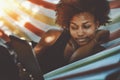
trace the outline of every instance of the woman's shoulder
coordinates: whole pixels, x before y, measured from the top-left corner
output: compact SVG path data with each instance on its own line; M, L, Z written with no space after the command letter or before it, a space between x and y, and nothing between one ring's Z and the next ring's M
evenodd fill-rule
M46 46L50 46L56 42L56 41L60 36L63 31L61 30L53 29L51 29L49 30L42 35L40 41L37 45L40 44L38 45Z
M63 31L61 30L51 29L49 30L42 35L40 40L34 48L35 53L38 53L42 51L40 50L43 50L49 46L52 46L57 40L60 36Z
M49 43L50 42L55 42L59 37L62 33L64 31L60 30L53 29L49 30L44 34L43 35L41 38L43 38L45 41Z
M52 35L56 36L60 36L60 34L64 31L60 29L52 29L48 30L43 36L46 35L51 36Z
M42 37L50 37L50 36L55 38L56 39L57 39L61 36L65 37L66 35L69 36L69 34L68 30L64 29L52 29L48 30L45 34L44 33Z

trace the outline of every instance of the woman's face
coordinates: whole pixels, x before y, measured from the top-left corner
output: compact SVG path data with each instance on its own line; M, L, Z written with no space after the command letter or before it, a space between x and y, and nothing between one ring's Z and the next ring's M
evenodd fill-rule
M85 45L95 37L95 32L99 25L99 24L96 20L95 22L94 16L89 13L85 12L78 14L72 17L72 18L70 22L70 34L73 39L73 41L74 39L76 43L81 46Z

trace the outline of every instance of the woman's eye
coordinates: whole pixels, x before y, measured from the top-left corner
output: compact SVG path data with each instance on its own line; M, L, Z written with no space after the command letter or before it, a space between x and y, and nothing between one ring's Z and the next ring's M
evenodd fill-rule
M79 29L75 26L71 26L71 29L74 30Z
M87 29L91 27L90 25L84 25L83 27Z

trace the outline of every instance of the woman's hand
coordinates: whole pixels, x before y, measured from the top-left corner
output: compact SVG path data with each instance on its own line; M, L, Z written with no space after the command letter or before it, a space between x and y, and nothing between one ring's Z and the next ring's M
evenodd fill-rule
M104 43L109 41L110 33L108 30L98 30L96 33L95 40L100 44Z

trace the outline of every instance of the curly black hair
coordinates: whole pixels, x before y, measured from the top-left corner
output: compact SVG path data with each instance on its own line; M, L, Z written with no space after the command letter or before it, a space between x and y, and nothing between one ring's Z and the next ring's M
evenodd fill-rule
M84 12L88 12L92 14L95 18L95 20L99 21L100 26L101 25L106 25L104 24L109 23L109 19L110 19L108 15L110 11L110 9L109 2L106 0L60 0L60 1L56 6L56 23L62 27L65 28L69 27L70 21L73 16L80 13Z

